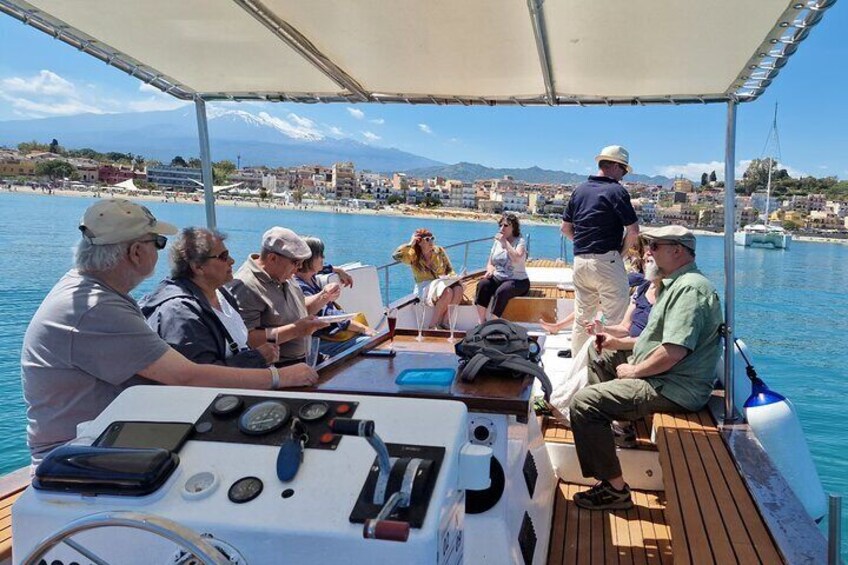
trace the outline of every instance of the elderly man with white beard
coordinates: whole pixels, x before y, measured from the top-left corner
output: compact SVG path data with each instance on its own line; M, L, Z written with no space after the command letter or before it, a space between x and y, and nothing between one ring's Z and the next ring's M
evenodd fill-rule
M629 509L633 505L629 488L624 479L616 452L612 425L613 420L637 420L655 412L695 412L707 404L713 388L715 367L720 353L720 327L723 321L719 299L714 287L695 265L696 240L692 232L680 226L669 226L652 230L643 230L642 236L647 240L648 254L652 257L662 279L659 291L646 326L633 345L632 355L626 356L615 347L617 338L601 334L603 350L589 362L589 377L591 385L579 391L570 404L570 414L575 445L583 476L593 477L599 481L592 489L574 495L577 506L593 510Z

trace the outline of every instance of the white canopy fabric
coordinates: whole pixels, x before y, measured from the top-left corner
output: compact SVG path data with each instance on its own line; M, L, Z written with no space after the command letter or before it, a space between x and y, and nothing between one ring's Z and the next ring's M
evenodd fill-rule
M746 101L759 96L834 0L337 0L145 0L141 2L106 0L0 0L0 10L99 58L179 98L318 101L360 101L459 104L635 104Z

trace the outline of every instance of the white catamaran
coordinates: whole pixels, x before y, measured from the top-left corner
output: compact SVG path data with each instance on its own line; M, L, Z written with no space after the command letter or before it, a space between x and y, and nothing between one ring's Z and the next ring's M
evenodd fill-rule
M775 160L769 156L765 204L764 220L762 224L748 224L734 234L734 238L736 245L748 247L754 246L788 250L792 241L792 235L780 226L770 224L769 216L771 197L772 171L775 165ZM775 105L774 118L766 145L773 139L779 152L779 141L777 129L777 105Z
M309 390L265 392L140 386L127 389L96 420L80 425L76 444L121 445L129 421L136 441L169 448L145 467L131 469L117 457L73 462L63 473L31 487L27 469L1 479L0 563L252 563L315 563L526 564L590 562L677 563L821 563L838 561L838 503L831 503L829 539L816 526L828 507L804 440L793 426L791 405L762 387L744 412L741 407L751 390L734 352L734 217L725 213L725 356L715 374L721 385L706 410L688 415L658 414L639 423L638 446L619 453L634 494L633 510L592 512L577 508L570 497L588 486L579 471L569 430L533 412L533 381L480 374L474 383L455 381L424 388L397 383L404 371L455 370L458 362L447 332L418 330L428 314L412 294L388 304L390 266L350 265L356 284L339 299L346 310L365 312L369 320L382 319L386 307L398 311L396 336L387 331L321 364L319 384ZM757 101L835 0L665 1L432 1L157 0L129 3L106 0L0 0L0 11L196 107L208 226L216 224L205 104L216 101L391 103L479 106L607 106L725 104L727 113L725 210L733 210L736 116L739 105ZM563 316L574 306L570 267L560 260L530 261L531 295L513 301L503 316L533 329L537 318ZM293 414L308 432L302 462L294 475L281 472L277 460ZM545 371L554 381L569 369L570 360L557 354L571 345L568 332L538 337ZM474 325L474 306L460 306L455 327L461 333ZM470 295L483 272L470 266L464 283Z

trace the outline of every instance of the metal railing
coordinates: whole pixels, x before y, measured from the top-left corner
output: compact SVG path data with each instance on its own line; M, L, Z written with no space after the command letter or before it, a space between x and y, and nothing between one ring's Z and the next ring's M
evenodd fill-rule
M484 242L490 242L494 239L491 237L485 237L476 239L468 240L448 245L442 247L446 250L464 246L464 252L462 268L459 272L462 273L467 272L469 249L472 244ZM378 276L381 271L383 272L384 282L383 288L384 300L384 304L387 305L390 303L390 268L404 263L398 261L394 261L377 267ZM525 243L529 257L530 243L530 235L524 235Z

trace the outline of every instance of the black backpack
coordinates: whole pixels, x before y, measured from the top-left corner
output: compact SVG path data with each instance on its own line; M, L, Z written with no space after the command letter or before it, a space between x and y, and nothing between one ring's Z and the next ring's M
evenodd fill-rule
M540 380L544 393L545 399L549 401L552 390L551 382L538 363L542 353L537 342L529 338L527 331L521 326L502 319L494 319L486 322L467 332L464 339L454 347L460 359L458 373L461 380L472 383L480 371L484 370L499 373L507 373L516 378L531 375Z

